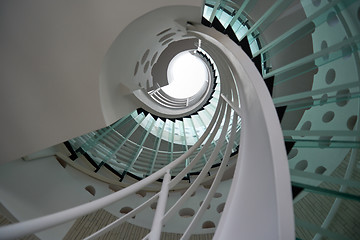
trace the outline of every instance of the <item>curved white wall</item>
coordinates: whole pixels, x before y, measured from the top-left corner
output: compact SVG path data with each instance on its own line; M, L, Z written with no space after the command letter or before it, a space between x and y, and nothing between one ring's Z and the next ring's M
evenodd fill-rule
M139 0L67 2L43 1L39 0L30 2L24 1L2 1L0 9L0 33L1 37L0 44L0 80L0 105L1 115L0 126L1 138L0 142L1 162L9 161L105 126L111 122L128 113L131 104L127 96L128 92L116 92L119 103L116 114L106 121L108 112L102 110L107 108L100 105L99 78L102 62L107 51L117 36L126 26L137 18L152 10L165 6L180 5L201 6L202 1L173 1L159 0L143 1ZM133 73L133 68L127 70Z

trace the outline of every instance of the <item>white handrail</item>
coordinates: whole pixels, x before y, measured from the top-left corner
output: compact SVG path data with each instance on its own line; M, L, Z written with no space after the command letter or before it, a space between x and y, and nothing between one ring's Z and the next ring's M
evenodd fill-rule
M165 175L165 173L185 161L202 143L213 129L221 108L219 103L218 104L213 117L204 133L196 143L186 152L178 158L153 174L134 184L117 192L85 204L44 216L21 222L0 227L0 235L2 239L12 239L17 238L53 227L90 213L96 210L100 209L132 194L140 190Z
M242 123L246 126L242 128L241 141L238 158L241 163L237 164L232 184L225 208L214 236L215 239L234 239L241 235L245 239L278 239L282 240L293 239L295 231L289 169L281 128L271 97L261 76L253 63L239 47L229 38L213 29L200 25L192 25L189 32L208 43L208 47L216 53L213 57L219 56L225 59L226 63L230 68L238 87L241 103ZM261 231L257 230L261 227Z
M167 171L164 177L161 190L159 194L159 199L157 205L155 214L149 238L151 240L155 240L160 239L161 231L163 223L162 219L165 212L169 189L169 184L171 177L169 171Z
M226 169L227 164L230 158L230 153L231 155L232 149L231 144L228 144L228 145L225 152L224 158L221 163L220 167L212 184L199 209L193 218L191 222L185 231L181 239L189 239L196 226L206 209L214 195L217 188L219 184ZM229 142L234 142L236 134L236 126L238 116L234 113L232 124L232 128L231 130Z
M186 160L201 144L206 138L215 123L215 118L213 118L203 135L190 149L177 159L148 177L128 187L117 192L85 204L44 216L29 220L0 227L0 235L2 239L12 239L17 238L44 230L66 222L92 212L111 204L136 192L160 178L169 170L175 167ZM219 113L220 107L218 107L215 112L216 117Z
M84 240L88 240L95 239L101 236L114 228L118 226L128 219L134 216L139 212L146 208L147 207L152 203L159 197L159 193L157 193L149 199L142 204L137 207L131 211L113 222L94 233L85 238L84 239Z

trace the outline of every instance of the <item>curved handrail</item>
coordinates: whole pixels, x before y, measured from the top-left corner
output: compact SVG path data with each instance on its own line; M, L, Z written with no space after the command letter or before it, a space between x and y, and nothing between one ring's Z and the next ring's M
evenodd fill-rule
M11 239L20 237L40 231L63 223L90 213L111 204L136 192L142 189L149 184L164 176L169 171L187 159L202 143L208 136L211 131L213 130L216 120L221 121L222 118L218 118L220 114L223 104L218 104L214 116L206 130L199 140L190 149L177 159L165 166L161 169L144 179L124 189L88 203L51 214L33 219L0 227L0 236L4 239ZM223 100L218 102L223 103Z
M263 239L267 238L276 239L294 239L294 222L289 170L280 124L270 95L259 73L254 65L244 52L239 50L238 46L228 38L215 30L199 25L193 25L191 31L195 35L203 39L213 46L217 46L221 51L216 51L217 56L222 56L231 70L239 90L242 106L242 121L243 125L238 160L242 163L237 165L232 184L225 209L214 237L216 239L230 239L240 235L246 239ZM261 231L257 231L259 225L263 226ZM257 177L256 172L263 177ZM254 189L261 189L261 191L254 191Z

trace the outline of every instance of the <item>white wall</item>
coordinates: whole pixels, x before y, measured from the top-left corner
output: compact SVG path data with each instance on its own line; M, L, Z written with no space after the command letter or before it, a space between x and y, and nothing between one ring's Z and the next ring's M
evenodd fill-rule
M125 27L139 16L160 7L172 5L184 5L201 6L202 1L176 1L156 0L88 1L67 2L57 1L15 1L9 0L0 2L0 105L1 115L0 126L1 138L0 142L1 162L9 161L99 128L103 127L107 124L100 101L99 86L99 80L100 70L105 54L116 37ZM117 119L128 113L130 101L128 97L128 92L119 90L108 94L118 94L121 99L121 103L116 110ZM124 61L128 57L124 55Z

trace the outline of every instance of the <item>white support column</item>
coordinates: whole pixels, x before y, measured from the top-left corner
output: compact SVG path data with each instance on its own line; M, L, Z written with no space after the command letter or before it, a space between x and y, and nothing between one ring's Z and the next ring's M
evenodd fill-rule
M169 183L171 179L171 175L170 174L168 170L164 176L159 198L157 205L155 214L150 234L149 235L149 239L151 240L155 240L160 239L163 218L165 211L168 195L169 187Z

